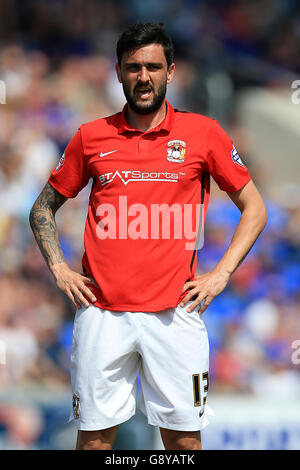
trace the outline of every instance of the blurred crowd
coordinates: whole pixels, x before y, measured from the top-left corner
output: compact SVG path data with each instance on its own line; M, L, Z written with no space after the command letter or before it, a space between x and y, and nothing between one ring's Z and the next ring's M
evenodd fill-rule
M63 152L66 145L81 123L118 112L124 104L124 97L115 75L115 44L118 35L126 25L139 20L162 20L174 41L177 58L176 79L169 89L168 97L172 105L219 119L221 124L234 139L237 148L263 194L263 176L247 156L247 140L234 118L235 93L247 85L264 86L283 85L300 71L300 2L272 0L200 1L193 0L140 2L136 0L119 1L43 0L12 0L0 2L0 79L6 84L6 104L0 105L0 342L4 342L6 350L5 366L0 362L0 391L35 383L55 389L69 385L69 360L72 337L73 306L57 289L33 238L28 222L29 210ZM266 200L269 214L268 225L246 259L234 274L229 285L222 294L214 300L204 316L209 333L211 350L211 392L251 393L255 395L294 397L300 392L300 370L291 360L293 340L300 339L300 326L298 315L300 304L299 232L300 210L294 201L277 202ZM198 253L198 273L206 272L215 265L226 249L239 218L239 212L224 193L213 184L212 197L206 222L204 247ZM70 268L81 271L83 235L90 186L82 191L76 199L68 201L57 215L61 245ZM8 426L16 442L34 441L42 426L34 411L0 408L0 425ZM14 413L25 413L23 429L21 420L15 430Z

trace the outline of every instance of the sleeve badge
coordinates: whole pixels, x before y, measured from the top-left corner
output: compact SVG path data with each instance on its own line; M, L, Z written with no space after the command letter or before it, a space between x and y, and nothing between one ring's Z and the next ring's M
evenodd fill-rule
M56 168L55 167L55 172L57 172L63 165L65 161L65 154L63 154L60 159Z
M231 155L233 162L239 164L240 166L244 167L244 165L234 145L233 148L231 152Z

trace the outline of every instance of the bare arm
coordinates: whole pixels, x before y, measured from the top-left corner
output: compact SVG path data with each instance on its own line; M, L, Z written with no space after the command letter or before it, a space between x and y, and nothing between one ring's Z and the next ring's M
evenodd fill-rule
M48 183L47 183L36 200L31 210L29 219L31 228L41 252L50 270L54 264L66 262L65 261L59 241L57 228L55 220L55 213L65 202L68 199L58 192Z
M263 201L257 189L252 180L240 190L236 192L228 193L228 195L241 212L241 218L236 228L231 242L223 256L212 271L197 277L195 281L184 283L183 292L189 289L188 293L181 304L183 306L196 295L198 296L186 311L191 311L195 308L205 299L205 301L198 313L203 313L214 298L223 291L227 284L230 277L247 255L265 226L267 221L267 212Z
M241 213L241 217L230 244L224 255L214 269L218 270L230 276L235 271L245 258L251 249L255 242L267 223L267 213L265 205L257 189L252 180L239 191L227 194L239 209Z
M57 285L70 299L76 308L81 308L80 301L84 306L89 306L89 302L84 298L83 294L89 297L93 303L97 300L94 295L86 286L87 283L95 284L94 280L73 271L68 267L63 255L59 240L55 216L58 209L64 204L67 199L57 191L47 182L45 186L32 207L29 218L31 228L41 252L55 280Z

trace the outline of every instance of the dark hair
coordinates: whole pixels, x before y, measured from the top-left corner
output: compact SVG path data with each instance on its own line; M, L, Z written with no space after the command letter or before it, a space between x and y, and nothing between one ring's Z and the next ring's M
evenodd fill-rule
M142 23L138 22L131 26L122 33L117 42L117 54L118 64L121 65L121 61L124 53L130 52L141 46L155 43L160 44L163 46L168 68L173 63L174 57L173 45L171 40L166 33L164 27L164 23Z

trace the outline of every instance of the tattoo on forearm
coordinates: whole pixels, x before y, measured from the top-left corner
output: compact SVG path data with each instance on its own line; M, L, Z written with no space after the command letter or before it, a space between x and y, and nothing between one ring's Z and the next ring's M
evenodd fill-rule
M39 247L49 267L55 264L64 262L64 258L59 241L58 233L55 218L55 213L67 199L53 188L48 182L35 202L31 210L29 219L32 230Z

